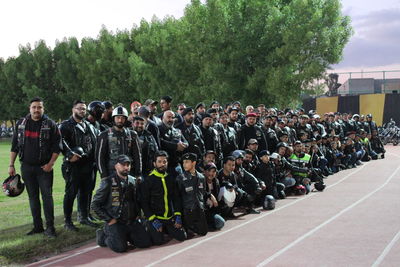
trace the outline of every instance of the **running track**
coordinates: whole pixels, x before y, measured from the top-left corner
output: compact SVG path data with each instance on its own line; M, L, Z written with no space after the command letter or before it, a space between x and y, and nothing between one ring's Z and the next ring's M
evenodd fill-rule
M100 248L93 242L80 248L35 263L29 266L74 266L78 265L111 266L315 266L400 266L400 148L388 145L386 159L365 163L357 168L343 171L326 179L327 188L323 193L316 192L300 197L292 197L278 201L274 211L264 211L259 215L247 215L235 220L229 220L222 231L209 233L206 237L197 237L181 243L172 241L162 246L145 249L135 249L123 254L114 253L107 248Z

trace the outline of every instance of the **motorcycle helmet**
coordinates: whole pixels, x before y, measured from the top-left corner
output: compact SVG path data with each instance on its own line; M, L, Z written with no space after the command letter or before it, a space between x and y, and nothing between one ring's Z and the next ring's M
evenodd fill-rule
M276 201L274 197L270 195L266 195L263 203L263 209L267 210L271 210L275 209L275 203Z
M21 176L18 174L17 174L13 176L9 176L3 183L2 188L3 186L3 191L5 194L6 195L10 197L15 197L23 193L25 187L24 183L21 182Z
M87 108L88 109L88 113L92 116L97 120L100 120L103 113L105 109L105 107L101 101L94 101L90 102Z
M112 113L112 118L114 118L116 116L123 116L127 118L128 118L128 113L127 109L122 106L119 106L115 108Z

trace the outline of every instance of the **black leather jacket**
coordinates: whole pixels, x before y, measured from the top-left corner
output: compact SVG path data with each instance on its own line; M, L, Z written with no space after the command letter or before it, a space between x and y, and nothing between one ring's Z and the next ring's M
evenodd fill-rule
M137 132L138 135L142 158L142 173L147 176L154 167L153 164L154 154L159 150L159 148L156 141L153 136L149 131L145 130L141 132Z
M93 198L91 207L101 220L108 222L113 219L127 223L130 221L135 220L140 214L140 208L138 199L136 179L130 175L125 182L115 173L110 176L102 179L100 186Z
M73 155L72 149L75 147L82 147L83 151L85 152L85 156L78 160L72 165L79 165L83 163L94 163L95 156L96 140L96 129L90 123L85 120L82 121L82 124L77 123L71 116L69 119L62 122L59 127L61 133L62 139L62 152L64 156L64 161L68 161Z
M264 134L263 130L258 125L250 126L246 124L244 124L241 128L240 132L239 133L239 140L238 145L239 149L243 149L243 150L247 148L248 141L251 139L255 139L257 140L259 145L258 150L259 151L266 150L268 147L267 141Z
M206 193L205 177L200 173L196 171L196 175L192 177L191 173L185 171L177 177L177 186L178 190L182 203L182 207L186 210L192 210L198 207L204 210L205 206L204 204L206 199L208 198L209 194Z
M114 166L116 162L116 159L119 155L124 154L128 156L133 160L132 164L131 175L136 176L140 176L142 173L142 164L141 155L138 137L136 132L128 129L129 128L123 128L123 131L118 131L113 128L109 128L111 129L104 131L98 136L96 152L96 164L102 178L110 175L114 170Z
M189 126L187 126L184 121L183 123L178 126L186 140L188 141L189 147L185 149L185 153L195 153L199 159L202 158L205 152L205 147L201 130L200 129L197 125L193 124Z
M276 147L279 142L279 140L275 131L269 127L268 128L264 127L263 128L264 134L266 138L268 146L268 151L273 152L276 150Z
M163 122L162 124L158 126L160 131L160 137L161 149L166 151L168 153L169 157L168 161L169 167L174 167L178 165L182 152L177 151L177 145L180 141L181 142L188 144L187 140L185 138L182 134L180 130L174 127L167 127Z

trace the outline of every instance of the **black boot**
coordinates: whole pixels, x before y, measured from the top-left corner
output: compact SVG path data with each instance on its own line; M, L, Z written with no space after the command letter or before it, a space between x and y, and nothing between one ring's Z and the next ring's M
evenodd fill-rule
M91 221L88 218L84 218L80 220L79 223L83 225L85 225L96 228L99 226L98 224Z
M66 220L64 226L65 229L69 231L71 231L78 232L79 230L73 223L72 221L68 220Z
M96 230L96 243L101 247L105 247L107 246L105 242L105 233L103 229L104 228L101 228Z
M25 234L29 236L32 235L40 233L43 233L44 231L43 227L41 228L34 228L30 231L27 233Z
M51 227L46 227L48 228L44 231L44 235L50 238L56 238L57 234L56 236L56 232L54 226L49 226Z

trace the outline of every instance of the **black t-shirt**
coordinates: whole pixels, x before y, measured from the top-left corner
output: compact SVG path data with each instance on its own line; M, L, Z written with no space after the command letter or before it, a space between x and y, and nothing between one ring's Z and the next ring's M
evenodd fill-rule
M42 123L42 120L36 121L30 119L26 121L25 132L25 139L23 155L24 155L23 160L24 163L35 165L39 165L41 164L40 159L40 131Z

